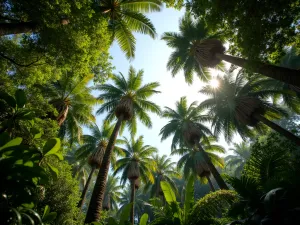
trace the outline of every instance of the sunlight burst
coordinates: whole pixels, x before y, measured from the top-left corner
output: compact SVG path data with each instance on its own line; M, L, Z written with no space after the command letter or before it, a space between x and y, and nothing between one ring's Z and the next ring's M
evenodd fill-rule
M219 84L219 81L218 80L213 78L214 79L211 79L209 83L212 88L218 88Z

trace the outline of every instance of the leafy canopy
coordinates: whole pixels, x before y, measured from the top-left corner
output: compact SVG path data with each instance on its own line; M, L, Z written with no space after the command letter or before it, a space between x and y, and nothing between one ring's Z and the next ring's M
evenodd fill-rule
M120 158L116 163L116 168L114 172L114 175L122 171L121 179L121 183L124 185L128 179L128 173L132 168L132 163L137 163L138 165L136 169L140 175L140 179L144 182L147 182L148 180L153 183L154 179L152 173L155 168L153 165L154 163L151 157L151 155L157 152L156 148L149 145L144 145L143 136L139 136L136 140L132 136L131 140L124 138L125 143L125 147L123 150L125 157Z
M203 40L206 39L214 38L217 36L211 33L208 28L202 20L194 20L190 13L186 13L183 18L180 19L179 24L179 32L165 32L162 36L162 40L166 41L167 45L174 50L170 56L167 65L167 69L170 70L173 76L177 75L183 69L185 80L190 85L193 81L193 75L195 74L203 81L208 81L210 78L210 74L207 69L201 66L197 61L195 55L195 46Z
M164 140L173 134L173 137L171 147L173 149L177 148L176 147L184 145L185 141L184 140L184 133L188 131L189 124L193 124L199 131L201 135L205 138L207 136L212 134L209 128L202 123L210 121L210 117L202 114L203 110L198 107L196 101L193 102L188 106L186 97L181 97L180 100L175 103L176 107L175 110L168 107L166 107L162 114L163 117L169 119L168 123L160 130L161 140Z
M99 9L109 20L108 27L112 34L112 39L117 41L121 49L126 55L127 59L134 58L135 54L135 46L136 40L132 32L136 32L149 35L150 37L155 38L156 34L155 28L151 22L143 13L155 12L160 11L162 6L161 1L157 0L120 0L122 1L114 0L105 0L103 1L98 1L99 5Z
M141 121L144 125L148 127L152 127L152 123L150 117L148 113L149 111L158 115L160 115L161 111L159 106L153 102L148 99L155 94L161 93L155 89L159 87L159 82L153 82L142 85L143 77L143 70L137 71L132 67L129 68L129 74L126 80L122 73L113 76L112 79L113 84L108 84L110 83L95 86L97 87L94 88L102 92L98 97L99 100L105 101L97 111L98 115L106 111L109 112L105 119L109 122L113 120L114 116L115 110L121 100L125 97L130 99L133 103L133 115L131 119L127 122L131 134L135 134L137 130L137 120ZM125 124L123 122L123 127Z
M225 38L231 43L231 53L236 54L241 54L252 59L259 58L268 58L278 61L283 54L284 47L292 44L296 42L299 46L299 35L297 35L300 15L299 10L299 3L297 0L283 1L278 1L266 0L262 1L244 0L233 1L229 0L218 1L202 0L190 0L187 5L189 10L197 17L203 18L211 29L220 31Z
M218 77L219 87L215 89L209 85L204 86L200 91L202 93L210 97L200 104L201 109L208 109L208 113L212 118L212 125L214 128L214 134L218 136L223 133L227 141L231 141L234 133L238 133L243 138L249 137L253 136L253 132L247 123L241 121L240 118L244 120L251 120L252 116L251 112L247 110L257 107L253 103L253 101L247 104L248 108L242 107L242 104L248 100L246 99L253 99L257 102L259 102L259 109L266 118L271 119L279 119L282 115L286 115L285 110L275 104L269 103L268 97L272 96L275 93L284 93L280 90L276 90L262 89L260 81L253 80L247 81L243 75L239 74L236 76L231 73L227 73L222 77ZM264 129L261 123L255 124L256 131L263 131ZM249 118L244 116L248 114Z

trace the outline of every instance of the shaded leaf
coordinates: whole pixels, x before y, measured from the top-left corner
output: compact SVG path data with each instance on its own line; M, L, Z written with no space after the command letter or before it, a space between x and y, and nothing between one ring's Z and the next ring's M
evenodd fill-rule
M43 152L45 156L53 154L57 152L60 148L60 139L58 138L53 138L55 139L51 139L47 141L43 148Z
M15 97L18 108L22 108L24 107L26 102L27 102L27 99L24 91L20 89L18 89L15 93Z

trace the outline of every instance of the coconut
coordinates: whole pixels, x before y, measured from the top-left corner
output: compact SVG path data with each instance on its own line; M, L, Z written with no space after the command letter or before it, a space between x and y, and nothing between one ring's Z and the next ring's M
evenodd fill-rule
M255 113L260 113L260 114L264 113L264 108L263 108L260 100L252 97L250 97L244 96L246 97L241 97L238 101L238 103L235 109L235 117L240 123L251 126L254 126L259 122L251 116Z
M185 123L184 133L184 137L185 141L188 145L193 146L198 142L200 141L201 135L198 128L192 123L187 123L186 125Z
M222 42L216 39L206 39L208 40L204 40L196 42L195 41L194 47L194 51L195 57L200 66L207 67L213 67L217 66L220 62L221 60L215 56L217 53L222 54L225 52L225 48L222 43Z
M127 96L124 96L120 101L115 110L115 114L118 119L122 114L124 120L130 120L132 118L133 114L133 103L131 98Z
M100 168L105 151L107 144L105 141L101 141L98 146L98 147L97 151L93 152L90 156L89 155L88 162L91 167L95 166L96 168Z
M133 180L135 180L139 178L140 177L139 162L137 161L132 161L129 166L127 174L128 179L132 181Z
M203 177L210 176L210 172L211 173L207 164L208 163L203 162L205 161L197 160L195 164L196 171L199 177Z
M135 180L135 184L133 185L135 185L135 189L138 190L141 184L141 182L139 178Z

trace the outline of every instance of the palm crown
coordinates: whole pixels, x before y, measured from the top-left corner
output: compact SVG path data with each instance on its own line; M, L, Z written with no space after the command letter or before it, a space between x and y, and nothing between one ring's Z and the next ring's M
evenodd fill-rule
M183 176L187 179L192 175L198 174L197 173L197 162L201 162L204 164L206 164L204 159L202 155L197 148L193 148L181 147L183 148L174 149L171 154L173 155L177 154L182 156L179 160L177 164L177 166L179 170L183 169ZM213 143L217 139L215 137L211 136L206 139L202 139L200 140L200 144L203 148L203 149L208 155L213 165L223 168L224 166L224 162L222 158L215 153L225 153L225 149L221 146Z
M114 84L108 84L98 85L96 88L102 92L98 98L104 100L104 104L98 109L97 114L101 114L105 111L109 112L106 118L107 121L111 121L114 119L115 111L118 105L121 101L125 99L129 100L133 104L130 104L130 111L132 114L130 120L127 124L131 132L131 134L135 134L137 129L137 119L139 119L142 123L148 127L152 127L152 123L147 111L154 112L152 113L160 114L160 107L153 102L148 100L153 94L160 93L156 89L160 84L156 82L149 83L142 85L143 75L143 71L141 70L137 72L132 66L129 70L129 75L126 80L122 73L113 76L112 80Z
M246 162L250 157L250 149L249 144L248 146L246 142L239 143L241 144L234 143L234 148L230 148L229 150L234 152L234 154L233 155L229 155L225 157L226 167L228 166L230 168L234 169L234 173L236 176L240 176Z
M119 184L118 186L119 180L119 178L111 175L109 175L107 181L106 187L104 195L104 201L103 208L114 210L118 209L118 202L120 201L121 195L121 190L122 188Z
M108 142L108 141L113 129L113 126L109 125L108 123L104 123L101 129L95 124L90 126L89 128L92 134L88 135L83 135L83 142L84 144L79 147L76 152L76 156L77 160L82 161L83 159L86 163L88 161L89 157L97 153L97 156L101 162ZM114 168L116 161L116 159L117 155L122 155L123 153L122 149L118 146L114 146L114 150L111 159L113 169ZM116 140L116 143L122 143L122 141L120 140Z
M226 73L222 78L218 76L219 87L215 89L208 85L202 88L200 92L211 97L201 103L199 107L208 109L208 114L213 117L212 124L214 128L214 133L217 137L222 131L226 140L231 141L234 133L237 132L244 138L252 136L252 132L249 126L254 126L259 130L264 129L259 122L251 116L256 112L258 112L266 117L270 119L279 119L281 115L285 115L285 111L270 102L266 99L275 93L280 93L280 91L269 90L261 89L260 80L248 81L243 76L239 75L235 76L231 73Z
M209 80L210 76L208 70L200 65L196 59L196 45L202 41L202 40L214 38L217 36L210 33L204 22L200 20L193 20L191 14L186 13L184 17L179 21L179 32L165 32L162 36L162 40L166 41L168 46L174 49L168 61L167 66L168 70L171 70L172 75L175 76L182 69L183 69L186 82L191 84L193 80L193 73L197 74L200 79L204 81Z
M161 1L157 0L104 0L99 2L99 7L101 12L109 18L109 28L112 32L112 38L116 40L121 48L126 54L126 58L133 58L135 53L135 44L136 40L132 32L138 32L143 34L147 34L154 38L156 34L155 28L151 22L143 13L146 13L156 11L160 11L162 6Z
M125 157L119 159L116 163L116 169L114 175L122 171L121 179L121 183L124 185L127 180L130 176L138 176L141 180L145 182L150 180L153 184L154 179L152 173L153 168L154 170L153 161L150 155L157 152L156 148L148 145L144 145L143 136L141 136L135 140L133 137L129 140L126 138L124 138L125 142L125 149L123 149L124 153L125 153Z
M154 181L153 185L149 180L145 185L145 190L149 190L150 188L150 194L153 198L156 194L156 196L161 193L158 192L162 192L161 188L160 187L160 181L166 181L171 185L174 190L176 190L176 186L174 180L175 177L179 177L179 173L176 171L175 166L175 162L172 162L170 158L167 157L167 155L160 156L157 154L153 156L153 161L155 164L155 171L153 171Z
M99 102L91 93L93 88L88 86L88 84L93 78L93 76L87 76L83 77L77 76L72 76L69 74L64 74L61 79L43 88L44 94L51 104L55 107L58 112L58 116L56 118L58 123L61 127L60 132L63 138L66 134L72 141L76 137L79 139L82 133L82 125L89 125L95 121L95 118L92 113L94 106Z
M181 97L180 100L176 102L176 108L175 110L165 106L165 110L163 112L163 117L170 119L168 123L161 129L160 134L163 137L160 139L164 140L173 134L172 144L171 146L174 150L177 146L181 146L187 143L191 129L196 129L200 136L204 138L211 135L211 132L209 128L202 123L205 122L210 121L210 117L202 114L203 110L198 107L196 101L192 103L188 106L186 97Z

